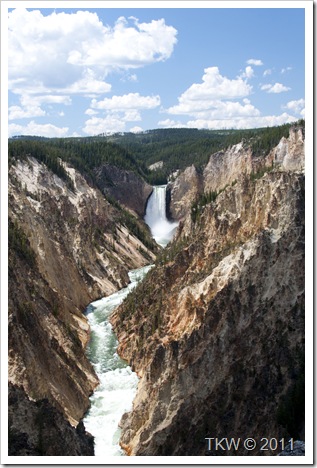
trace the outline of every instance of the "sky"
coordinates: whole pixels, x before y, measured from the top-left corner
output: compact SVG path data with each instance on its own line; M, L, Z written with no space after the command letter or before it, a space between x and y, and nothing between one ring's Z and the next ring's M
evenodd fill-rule
M305 117L305 9L297 2L298 8L272 8L273 2L266 2L264 8L219 8L209 7L214 2L205 2L207 8L181 7L163 8L89 7L96 2L85 2L85 7L76 8L76 0L68 9L69 2L59 2L57 8L49 8L52 2L38 2L39 7L28 8L27 0L8 10L8 135L38 135L50 137L88 136L118 132L138 132L156 128L179 128L236 129L262 127L289 123ZM247 2L250 7L257 2Z

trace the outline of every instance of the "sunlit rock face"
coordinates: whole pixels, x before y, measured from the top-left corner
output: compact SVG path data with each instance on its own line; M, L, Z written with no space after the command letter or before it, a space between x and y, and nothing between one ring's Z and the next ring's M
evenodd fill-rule
M181 172L174 182L168 184L167 188L168 198L168 214L171 219L180 220L185 217L188 212L188 209L197 197L202 191L203 187L202 176L193 165Z
M112 321L119 339L119 354L126 359L141 378L132 412L123 416L121 445L129 455L207 455L206 437L264 437L288 437L287 423L278 417L285 397L303 377L304 329L304 192L305 178L302 170L286 170L281 167L253 180L246 174L241 174L236 183L227 187L215 200L204 207L194 223L189 214L180 226L177 239L168 246L162 258L130 299L113 314ZM298 420L299 438L303 427L303 420ZM251 455L245 449L240 455ZM277 454L267 452L263 455Z
M183 219L190 211L192 203L197 199L200 194L210 192L216 192L223 189L230 184L234 184L241 179L242 175L249 175L265 168L271 169L273 166L282 170L302 171L305 166L305 148L304 129L300 127L291 127L288 138L282 138L279 144L266 155L253 157L251 148L244 142L236 144L224 151L220 151L211 155L207 164L203 170L199 171L193 166L187 168L176 177L175 181L168 184L168 212L173 219L179 220Z

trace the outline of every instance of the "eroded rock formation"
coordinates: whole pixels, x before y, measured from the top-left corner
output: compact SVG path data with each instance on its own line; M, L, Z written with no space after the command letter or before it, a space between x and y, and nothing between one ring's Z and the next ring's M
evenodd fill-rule
M112 165L107 164L95 169L98 184L102 191L104 193L111 196L136 213L141 217L145 216L146 203L152 191L152 186L146 183L139 175L132 171L124 170Z
M93 437L85 431L83 423L79 423L76 428L71 425L58 410L45 399L32 402L21 388L11 385L9 387L9 456L94 456L94 446Z
M304 169L305 158L304 137L304 130L300 127L292 127L290 130L289 138L282 138L280 142L269 154L255 157L248 142L242 142L230 147L226 150L215 153L210 156L209 161L201 173L193 166L187 168L177 176L176 180L168 184L168 189L170 193L169 200L169 208L170 214L173 218L178 220L182 219L189 213L192 203L197 199L200 194L210 192L216 192L223 189L227 186L235 183L244 175L249 175L252 173L256 173L265 168L272 169L272 167L279 168L285 170L300 170Z

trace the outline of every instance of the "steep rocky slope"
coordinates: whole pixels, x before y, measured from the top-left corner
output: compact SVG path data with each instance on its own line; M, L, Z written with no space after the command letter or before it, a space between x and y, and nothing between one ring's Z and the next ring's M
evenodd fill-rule
M214 201L202 207L194 222L189 214L181 225L177 240L168 247L146 279L113 314L112 321L119 339L119 352L133 367L141 378L132 411L122 418L122 446L129 455L219 455L219 452L207 453L206 437L255 437L303 437L304 275L304 203L303 140L289 152L280 149L289 147L292 136L266 156L267 161L284 152L277 169L251 177L240 172L236 183L222 191ZM239 455L257 455L258 451L239 450ZM296 162L290 172L286 158ZM260 454L268 455L277 454L269 451ZM233 454L227 451L221 455Z
M75 428L71 425L55 407L51 405L47 399L32 401L28 398L22 388L10 385L9 390L9 455L14 456L94 456L94 450L93 437L85 432L82 422Z
M89 302L102 296L108 295L129 283L128 271L153 261L155 248L146 229L140 223L138 228L146 241L147 247L126 227L121 211L106 200L98 189L89 186L83 177L71 167L65 166L73 182L73 189L34 158L30 157L23 162L19 161L10 167L9 181L9 382L24 389L27 396L34 400L46 399L75 427L89 407L89 397L98 383L95 373L85 354L85 350L89 337L89 328L87 320L83 313Z
M141 217L145 216L146 203L152 191L152 187L143 180L141 178L138 174L132 171L124 170L108 164L105 164L95 169L96 180L103 193L111 196L128 208L136 213Z
M209 161L202 171L198 171L194 166L189 167L179 174L175 181L168 184L169 200L169 210L170 214L173 218L178 220L182 219L189 213L191 205L197 198L199 194L210 192L216 192L233 183L240 179L243 174L248 174L257 173L265 168L279 168L283 170L302 170L304 167L304 131L302 127L291 127L289 137L287 138L283 137L278 145L274 148L268 154L260 156L254 156L249 142L242 142L230 147L226 150L215 153L210 156Z

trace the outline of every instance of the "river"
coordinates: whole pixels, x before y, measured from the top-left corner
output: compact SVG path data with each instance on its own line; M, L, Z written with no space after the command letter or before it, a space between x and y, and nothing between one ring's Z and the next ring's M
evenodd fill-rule
M86 313L91 330L91 338L87 350L87 354L100 380L100 384L90 398L91 406L84 420L85 428L95 437L95 456L125 456L119 445L120 431L118 424L123 414L132 409L132 402L136 393L138 378L128 365L117 354L118 343L109 320L110 314L124 299L128 294L144 277L153 265L149 265L129 272L130 284L126 287L108 297L92 302L86 309ZM145 221L150 227L153 237L159 245L165 247L172 237L177 226L177 222L171 223L166 219L166 186L155 186L147 204Z

